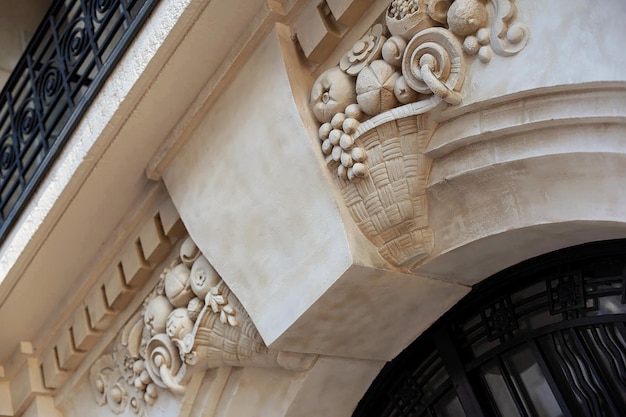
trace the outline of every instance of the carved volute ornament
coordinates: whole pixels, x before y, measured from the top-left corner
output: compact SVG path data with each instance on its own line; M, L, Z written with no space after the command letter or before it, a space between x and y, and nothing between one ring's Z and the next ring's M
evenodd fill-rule
M338 65L323 72L314 83L311 94L311 105L314 115L320 123L319 134L322 152L329 167L336 171L342 194L353 218L363 233L377 248L382 257L393 265L410 269L430 253L433 243L427 217L426 184L431 162L423 153L437 125L428 119L428 112L439 106L460 104L462 100L461 90L467 69L466 57L476 55L482 63L489 63L493 53L507 57L518 52L528 43L529 30L525 25L513 22L516 14L515 0L392 0L380 24L375 24L341 59Z
M146 405L152 405L157 400L159 389L166 389L176 394L184 394L186 381L192 373L222 366L280 367L288 370L301 371L310 369L317 356L275 350L267 347L242 305L189 237L181 246L180 255L163 273L157 286L145 300L142 308L123 328L110 353L101 356L90 369L90 384L98 405L107 404L114 413L119 414L128 409L140 416L146 415Z

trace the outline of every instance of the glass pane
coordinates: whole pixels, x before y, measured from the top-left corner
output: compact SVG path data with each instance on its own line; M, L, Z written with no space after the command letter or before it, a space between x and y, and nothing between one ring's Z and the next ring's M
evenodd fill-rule
M454 391L450 390L434 407L437 417L464 417L466 416L460 403L459 400Z
M488 365L482 368L483 376L495 404L500 412L500 415L508 417L520 416L513 399L508 389L504 379L497 364L490 362Z
M534 358L532 352L528 349L521 349L509 355L505 360L507 366L510 370L513 380L520 395L529 408L534 409L532 414L544 417L562 417L563 414L546 380Z

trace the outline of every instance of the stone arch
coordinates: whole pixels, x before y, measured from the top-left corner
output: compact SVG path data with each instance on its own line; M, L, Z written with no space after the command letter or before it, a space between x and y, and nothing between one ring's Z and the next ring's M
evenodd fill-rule
M519 415L620 415L624 406L622 369L626 365L621 353L626 343L626 239L590 243L562 249L527 260L497 273L476 286L467 296L382 370L359 404L353 416L413 416L434 415L477 416L496 414Z

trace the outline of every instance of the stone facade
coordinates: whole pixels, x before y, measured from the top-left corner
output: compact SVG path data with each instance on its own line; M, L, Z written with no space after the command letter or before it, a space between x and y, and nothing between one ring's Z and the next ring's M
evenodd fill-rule
M380 369L482 280L507 267L546 252L586 242L626 237L625 137L626 103L626 57L618 52L626 35L622 21L626 4L613 0L599 6L582 0L531 1L527 0L339 0L251 1L242 6L228 1L162 0L110 78L0 253L0 416L338 416L349 416Z

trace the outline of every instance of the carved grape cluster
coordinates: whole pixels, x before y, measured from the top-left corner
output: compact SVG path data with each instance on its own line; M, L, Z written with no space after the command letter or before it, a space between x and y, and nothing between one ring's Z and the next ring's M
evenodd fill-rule
M354 136L360 124L359 119L363 117L363 113L358 104L354 103L347 106L344 112L336 113L330 121L322 124L319 129L319 138L322 143L322 151L326 158L327 164L337 164L337 173L340 178L351 180L355 178L361 178L367 176L367 169L364 163L366 159L366 153L364 148L355 145Z

